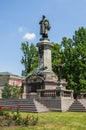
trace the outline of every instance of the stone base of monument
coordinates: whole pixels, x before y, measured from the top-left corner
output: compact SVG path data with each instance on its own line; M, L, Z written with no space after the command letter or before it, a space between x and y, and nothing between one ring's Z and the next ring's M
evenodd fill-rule
M49 97L45 98L47 97L41 97L37 99L36 100L45 106L50 110L48 111L57 111L62 112L63 111L67 111L71 105L74 101L74 99L68 98L62 98L58 97L58 98Z
M63 87L57 87L56 90L56 96L58 97L59 96L64 98L67 97L65 98L69 98L73 99L73 90L68 90Z
M67 111L71 105L74 101L73 97L71 95L71 91L66 91L61 88L58 90L55 89L51 90L45 90L41 89L43 90L38 90L38 94L39 96L36 100L48 108L49 108L49 111Z
M23 93L22 95L22 99L34 99L38 98L37 92L31 92L29 93Z
M45 89L41 89L37 90L37 94L38 96L37 101L38 101L46 106L51 110L49 111L67 111L69 107L73 102L74 101L73 96L73 91L71 90L67 90L65 86L66 86L66 81L64 80L62 80L59 82L60 81L54 82L56 80L52 80L52 84L51 85L51 80L48 79L48 83L46 78L45 83Z
M37 93L38 93L38 97L47 97L47 98L68 98L68 99L73 99L73 90L68 90L65 88L65 86L62 85L61 82L59 86L57 86L57 84L55 84L55 86L54 86L54 83L52 83L52 85L51 85L51 81L50 84L49 83L47 84L47 82L45 82L45 86L46 88L45 89L39 89L39 90L37 90ZM51 86L50 85L51 85ZM53 87L52 87L53 86Z
M57 85L57 77L54 72L46 71L44 71L45 77L44 83L45 89L56 89Z

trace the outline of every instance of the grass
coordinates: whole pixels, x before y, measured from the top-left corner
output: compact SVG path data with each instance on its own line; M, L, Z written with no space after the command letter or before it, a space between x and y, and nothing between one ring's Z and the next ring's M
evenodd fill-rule
M5 127L7 128L3 127L5 128L0 128L0 130L86 130L86 112L48 112L46 113L30 113L32 116L32 114L34 115L38 115L38 122L36 126L22 127L7 127L9 128ZM28 113L22 113L22 116L24 116Z

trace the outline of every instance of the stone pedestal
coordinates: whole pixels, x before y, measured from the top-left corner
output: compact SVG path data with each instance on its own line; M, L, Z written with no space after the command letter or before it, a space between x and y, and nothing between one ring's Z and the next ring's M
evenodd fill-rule
M38 67L42 66L47 68L47 69L43 71L45 72L43 72L45 76L44 85L45 85L45 89L56 89L57 83L57 77L53 71L52 70L52 62L51 53L51 49L53 46L50 41L49 39L44 39L40 40L37 44L38 50L39 51L38 56Z
M47 71L52 71L52 66L51 55L51 51L52 45L50 41L48 40L43 39L45 40L41 40L37 43L38 51L39 51L38 56L38 67L41 66L46 66L47 67Z
M46 74L44 82L45 86L45 89L56 89L57 85L57 77L53 71L51 72L50 72L46 70L47 71L44 71L45 76Z

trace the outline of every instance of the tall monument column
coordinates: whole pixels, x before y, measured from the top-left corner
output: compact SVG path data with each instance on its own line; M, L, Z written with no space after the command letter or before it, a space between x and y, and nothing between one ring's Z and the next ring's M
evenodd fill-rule
M38 54L38 66L40 66L47 67L47 71L50 71L51 73L52 69L52 65L51 52L52 45L49 40L45 39L44 40L40 40L38 44L37 45L39 53Z
M50 71L51 73L52 69L52 65L51 62L52 64L51 56L51 52L52 44L51 44L49 39L48 38L48 31L49 31L51 27L49 22L45 16L43 14L42 19L39 23L40 25L40 33L42 36L42 37L38 43L37 45L39 53L38 54L38 66L40 67L41 66L45 67L46 66L48 71Z
M42 35L42 36L37 44L38 50L38 65L39 69L41 67L46 67L45 71L44 69L44 73L46 76L44 77L46 77L44 82L45 84L45 89L55 89L57 85L57 77L52 70L52 61L51 54L51 50L53 46L52 44L48 38L48 31L49 31L51 27L49 22L45 16L43 14L42 20L39 22L40 26L40 35Z

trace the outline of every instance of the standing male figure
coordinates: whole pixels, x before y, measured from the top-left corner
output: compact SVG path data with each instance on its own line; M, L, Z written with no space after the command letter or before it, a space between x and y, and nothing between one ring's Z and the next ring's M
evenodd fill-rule
M51 27L49 23L49 22L45 16L43 14L42 19L39 23L40 25L40 33L42 36L42 38L48 38L48 29L49 31Z

